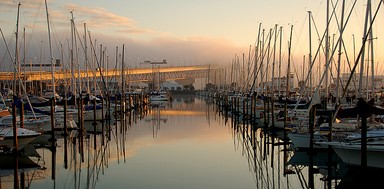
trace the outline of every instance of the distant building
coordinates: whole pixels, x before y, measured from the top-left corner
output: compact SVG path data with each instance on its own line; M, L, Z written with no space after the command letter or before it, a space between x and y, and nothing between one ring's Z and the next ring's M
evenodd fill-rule
M382 90L384 87L384 75L375 75L374 78L374 85L375 91ZM352 78L348 86L348 90L353 91L358 89L359 85L359 73L356 73ZM372 76L368 76L368 78L365 74L362 78L362 85L363 91L367 89L370 90L372 89ZM343 85L344 88L350 77L350 73L343 73L345 74L341 74L341 82Z
M130 84L129 82L130 88L135 89L144 89L148 88L148 84L143 82L131 82Z
M172 81L166 81L166 82L161 84L160 89L161 87L161 90L179 91L183 90L183 85L176 83L178 82Z
M281 77L274 77L272 81L271 81L264 82L260 84L260 87L264 87L264 91L265 90L270 91L272 90L272 83L273 81L273 91L285 91L287 87L287 77L285 76ZM296 86L295 83L294 74L290 74L289 83L289 91L294 91ZM264 83L264 86L263 85Z

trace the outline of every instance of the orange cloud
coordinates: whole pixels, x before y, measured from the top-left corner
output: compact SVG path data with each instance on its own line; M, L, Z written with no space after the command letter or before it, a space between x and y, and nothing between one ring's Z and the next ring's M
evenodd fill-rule
M128 33L132 33L136 34L141 33L151 33L151 30L139 27L135 23L133 19L122 16L120 16L105 9L100 7L94 8L87 7L74 4L67 4L64 9L68 10L73 11L76 18L78 18L82 21L87 23L87 25L93 28L101 29L108 28L114 28L115 32Z

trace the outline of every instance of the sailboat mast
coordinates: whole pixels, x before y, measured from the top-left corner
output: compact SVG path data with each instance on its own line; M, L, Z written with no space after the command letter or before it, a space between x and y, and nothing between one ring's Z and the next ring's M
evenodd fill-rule
M339 50L338 56L338 60L337 75L336 92L336 102L339 102L340 95L339 92L339 87L341 80L340 81L341 64L341 53L342 43L339 43L339 47L338 52ZM344 19L344 14L345 0L343 0L342 5L342 12L340 24L340 40L342 40L343 33Z
M16 29L15 37L16 42L15 47L15 54L14 77L14 87L13 85L14 94L19 94L19 91L17 91L17 74L19 62L18 46L18 42L19 24L19 11L21 4L19 1L18 6L17 16Z
M108 62L109 56L105 54L107 54L107 47L104 47L103 56L103 61L105 65L105 75L107 79L107 83L106 81L105 84L107 86L105 86L108 90Z
M263 66L264 58L264 53L265 37L265 29L263 29L262 33L261 52L261 56L260 69L259 67L260 71L260 79L262 94L265 94L264 88L265 82L264 84L263 71L264 64Z
M121 75L122 81L122 89L121 94L124 95L124 88L125 84L124 79L124 54L125 46L123 43L122 52L122 68L121 73L122 77Z
M254 57L255 55L254 62L254 74L252 90L255 91L256 88L258 88L257 85L257 72L258 74L257 64L259 56L258 57L259 49L259 44L261 27L261 23L259 24L258 35L257 40L255 44L255 50Z
M208 65L207 79L207 82L205 83L210 84L210 65ZM160 90L159 88L158 90ZM210 86L210 85L209 84L209 86ZM155 89L156 91L156 88Z
M230 87L231 89L229 90L235 91L236 89L235 73L235 69L236 57L236 53L232 59L231 64L230 83L231 83Z
M373 39L374 41L373 36L373 32L374 31L370 30L370 41L371 57L371 62L372 66L371 71L371 84L372 98L375 98L375 79L374 77L375 75L374 66L375 68L374 63L374 56ZM370 6L370 10L369 13L370 11L369 17L371 23L372 21L372 13L371 8Z
M118 68L117 66L118 64L118 58L119 60L118 55L118 46L116 46L115 55L115 67ZM115 79L116 83L118 83L117 78L118 74L116 72L115 75ZM118 89L119 88L115 89L118 90Z
M325 59L326 67L328 67L324 70L325 72L325 95L327 100L326 101L327 103L328 99L329 92L328 89L328 77L329 70L328 72L329 58L329 0L327 0L326 11L326 26L325 43ZM325 106L325 109L327 109L327 106Z
M43 45L43 41L41 41L40 52L40 56L39 60L40 62L40 77L42 77L42 59ZM43 89L42 80L39 81L40 87L40 97L42 97L43 93Z
M265 75L265 80L267 87L267 89L266 94L271 93L270 88L271 86L269 82L268 81L269 77L270 57L271 59L270 54L270 50L271 52L270 46L272 38L273 31L271 28L270 31L268 35L269 35L267 50L267 55L266 53L267 59L267 61L265 74L266 76Z
M290 37L289 41L288 52L288 60L287 71L286 86L286 97L290 96L289 95L290 88L289 84L290 72L290 67L291 55L291 51L292 35L293 25L291 25Z
M19 12L21 4L19 1L18 6L17 16L16 29L16 44L15 56L14 75L14 91L12 107L12 122L14 137L13 143L14 149L17 153L18 149L18 139L17 135L18 131L16 116L16 103L17 97L16 95L20 93L16 92L17 88L16 86L17 82L16 75L17 77L17 66L19 57L18 52L18 34L19 16ZM15 173L15 179L19 178L18 177L16 170ZM16 184L19 181L15 181Z
M48 34L49 42L49 48L51 63L51 69L52 79L52 83L53 99L54 99L56 93L55 89L55 85L54 70L54 65L52 51L51 39L50 32L50 28L49 15L47 1L45 0L46 13L47 19Z
M245 62L245 56L243 52L242 54L242 68L240 72L242 76L241 75L240 80L242 84L241 88L242 88L241 92L244 93L245 91L245 82L246 84L245 77L245 64L244 66Z
M250 80L250 64L252 47L250 44L249 49L248 55L247 68L247 73L246 88L246 92L250 93L248 92L250 92L249 86Z
M311 25L312 25L311 22L312 12L310 11L308 11L309 17L308 15L309 25L309 70L311 70L312 62L312 39L311 30L312 32ZM312 71L310 71L309 76L310 81L309 86L309 95L312 99L313 95L312 90Z
M279 53L279 62L278 77L278 91L279 89L278 93L280 97L281 94L281 87L280 89L281 85L281 62L282 64L281 60L282 46L282 25L280 28L280 38Z
M275 25L274 34L275 32L274 41L273 57L272 64L272 71L271 84L272 82L271 86L272 94L271 92L272 96L271 94L272 98L275 93L274 77L276 76L274 76L275 70L275 65L276 49L277 33L277 24Z
M90 91L89 75L88 70L88 59L87 52L88 54L87 45L87 38L86 23L84 23L84 41L85 51L84 49L85 53L84 51L85 57L85 67L86 71L87 83L86 81L87 85L87 93L91 92Z
M71 10L71 45L70 56L70 60L71 78L71 90L72 94L76 94L76 81L75 76L74 59L74 20L73 13Z
M361 59L360 68L360 75L359 79L358 96L361 97L362 97L362 88L363 76L364 68L365 48L365 44L363 44L362 49ZM362 35L366 36L367 35L368 19L368 15L370 11L371 4L371 0L367 0L366 16L365 19L364 30L364 34Z
M26 64L27 64L26 60L27 62L26 57L26 39L25 26L23 29L23 58L24 69L23 71L25 76L26 74ZM24 84L21 80L20 83L21 83L25 86L26 86L26 82L27 83L25 79ZM19 64L19 70L21 74L21 64ZM19 90L21 95L21 85L19 85ZM25 91L24 91L25 93L27 92Z

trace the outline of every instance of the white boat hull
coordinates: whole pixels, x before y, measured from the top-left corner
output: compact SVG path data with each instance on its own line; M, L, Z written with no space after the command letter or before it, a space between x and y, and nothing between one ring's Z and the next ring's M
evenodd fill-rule
M42 134L34 131L22 128L18 128L18 137L17 135L18 141L18 148L19 150L22 149L38 136ZM13 128L11 127L5 126L1 128L0 129L0 137L1 135L0 143L0 147L2 148L9 149L13 149L14 147L14 141Z
M292 147L296 149L309 149L310 147L310 134L306 133L305 134L299 133L288 133L288 137L291 141L292 143ZM317 143L318 142L322 142L326 141L323 137L318 135L319 134L314 134L314 138L313 147L315 149L327 149L328 147L328 145Z
M84 111L83 114L84 121L94 121L95 119L94 110L90 110L88 111ZM96 120L103 120L103 110L101 109L97 109L96 112Z
M333 146L333 148L337 155L341 158L344 163L351 165L357 166L361 166L361 145L359 144L353 144L341 142L330 142L329 144ZM384 163L383 159L384 155L384 145L367 145L367 165L368 167L379 168L384 168Z
M168 96L158 95L151 95L149 99L150 102L157 101L168 101L169 99L169 97Z

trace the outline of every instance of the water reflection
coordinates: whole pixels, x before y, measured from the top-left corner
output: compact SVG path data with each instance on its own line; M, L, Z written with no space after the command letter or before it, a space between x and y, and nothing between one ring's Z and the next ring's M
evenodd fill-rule
M354 185L358 179L352 177L358 175L355 169L349 168L342 164L335 154L329 155L325 152L313 152L291 151L285 131L270 131L253 125L245 119L240 117L230 117L228 112L215 105L212 99L192 96L183 97L175 96L172 102L167 102L113 114L120 116L110 121L96 124L105 125L97 132L85 132L73 131L67 136L58 135L55 140L50 140L50 135L44 136L44 143L36 142L16 156L12 154L0 154L1 188L13 188L24 186L30 188L213 188L286 188L346 188ZM373 183L377 184L382 171L371 171L377 175L369 177ZM89 126L93 127L92 122L86 122Z
M44 165L45 163L40 156L33 147L29 146L25 146L25 151L21 154L8 153L4 153L0 154L0 186L7 188L20 188L25 188L29 187L31 181L40 179L44 178L46 169Z
M290 147L287 137L288 130L274 130L255 124L251 124L251 118L247 118L226 112L226 108L218 107L219 114L227 121L229 118L233 132L233 137L235 142L235 146L240 146L239 149L248 160L249 168L254 176L256 183L256 188L351 188L376 188L383 183L380 178L384 176L383 170L371 168L365 169L347 166L337 155L332 149L318 150L296 151Z
M161 125L165 125L166 124L168 119L164 116L164 112L172 105L172 102L166 101L155 101L150 104L151 108L149 110L148 115L143 119L147 122L150 122L151 126L152 124L153 133L153 137L155 137L157 136L157 132L161 127Z

